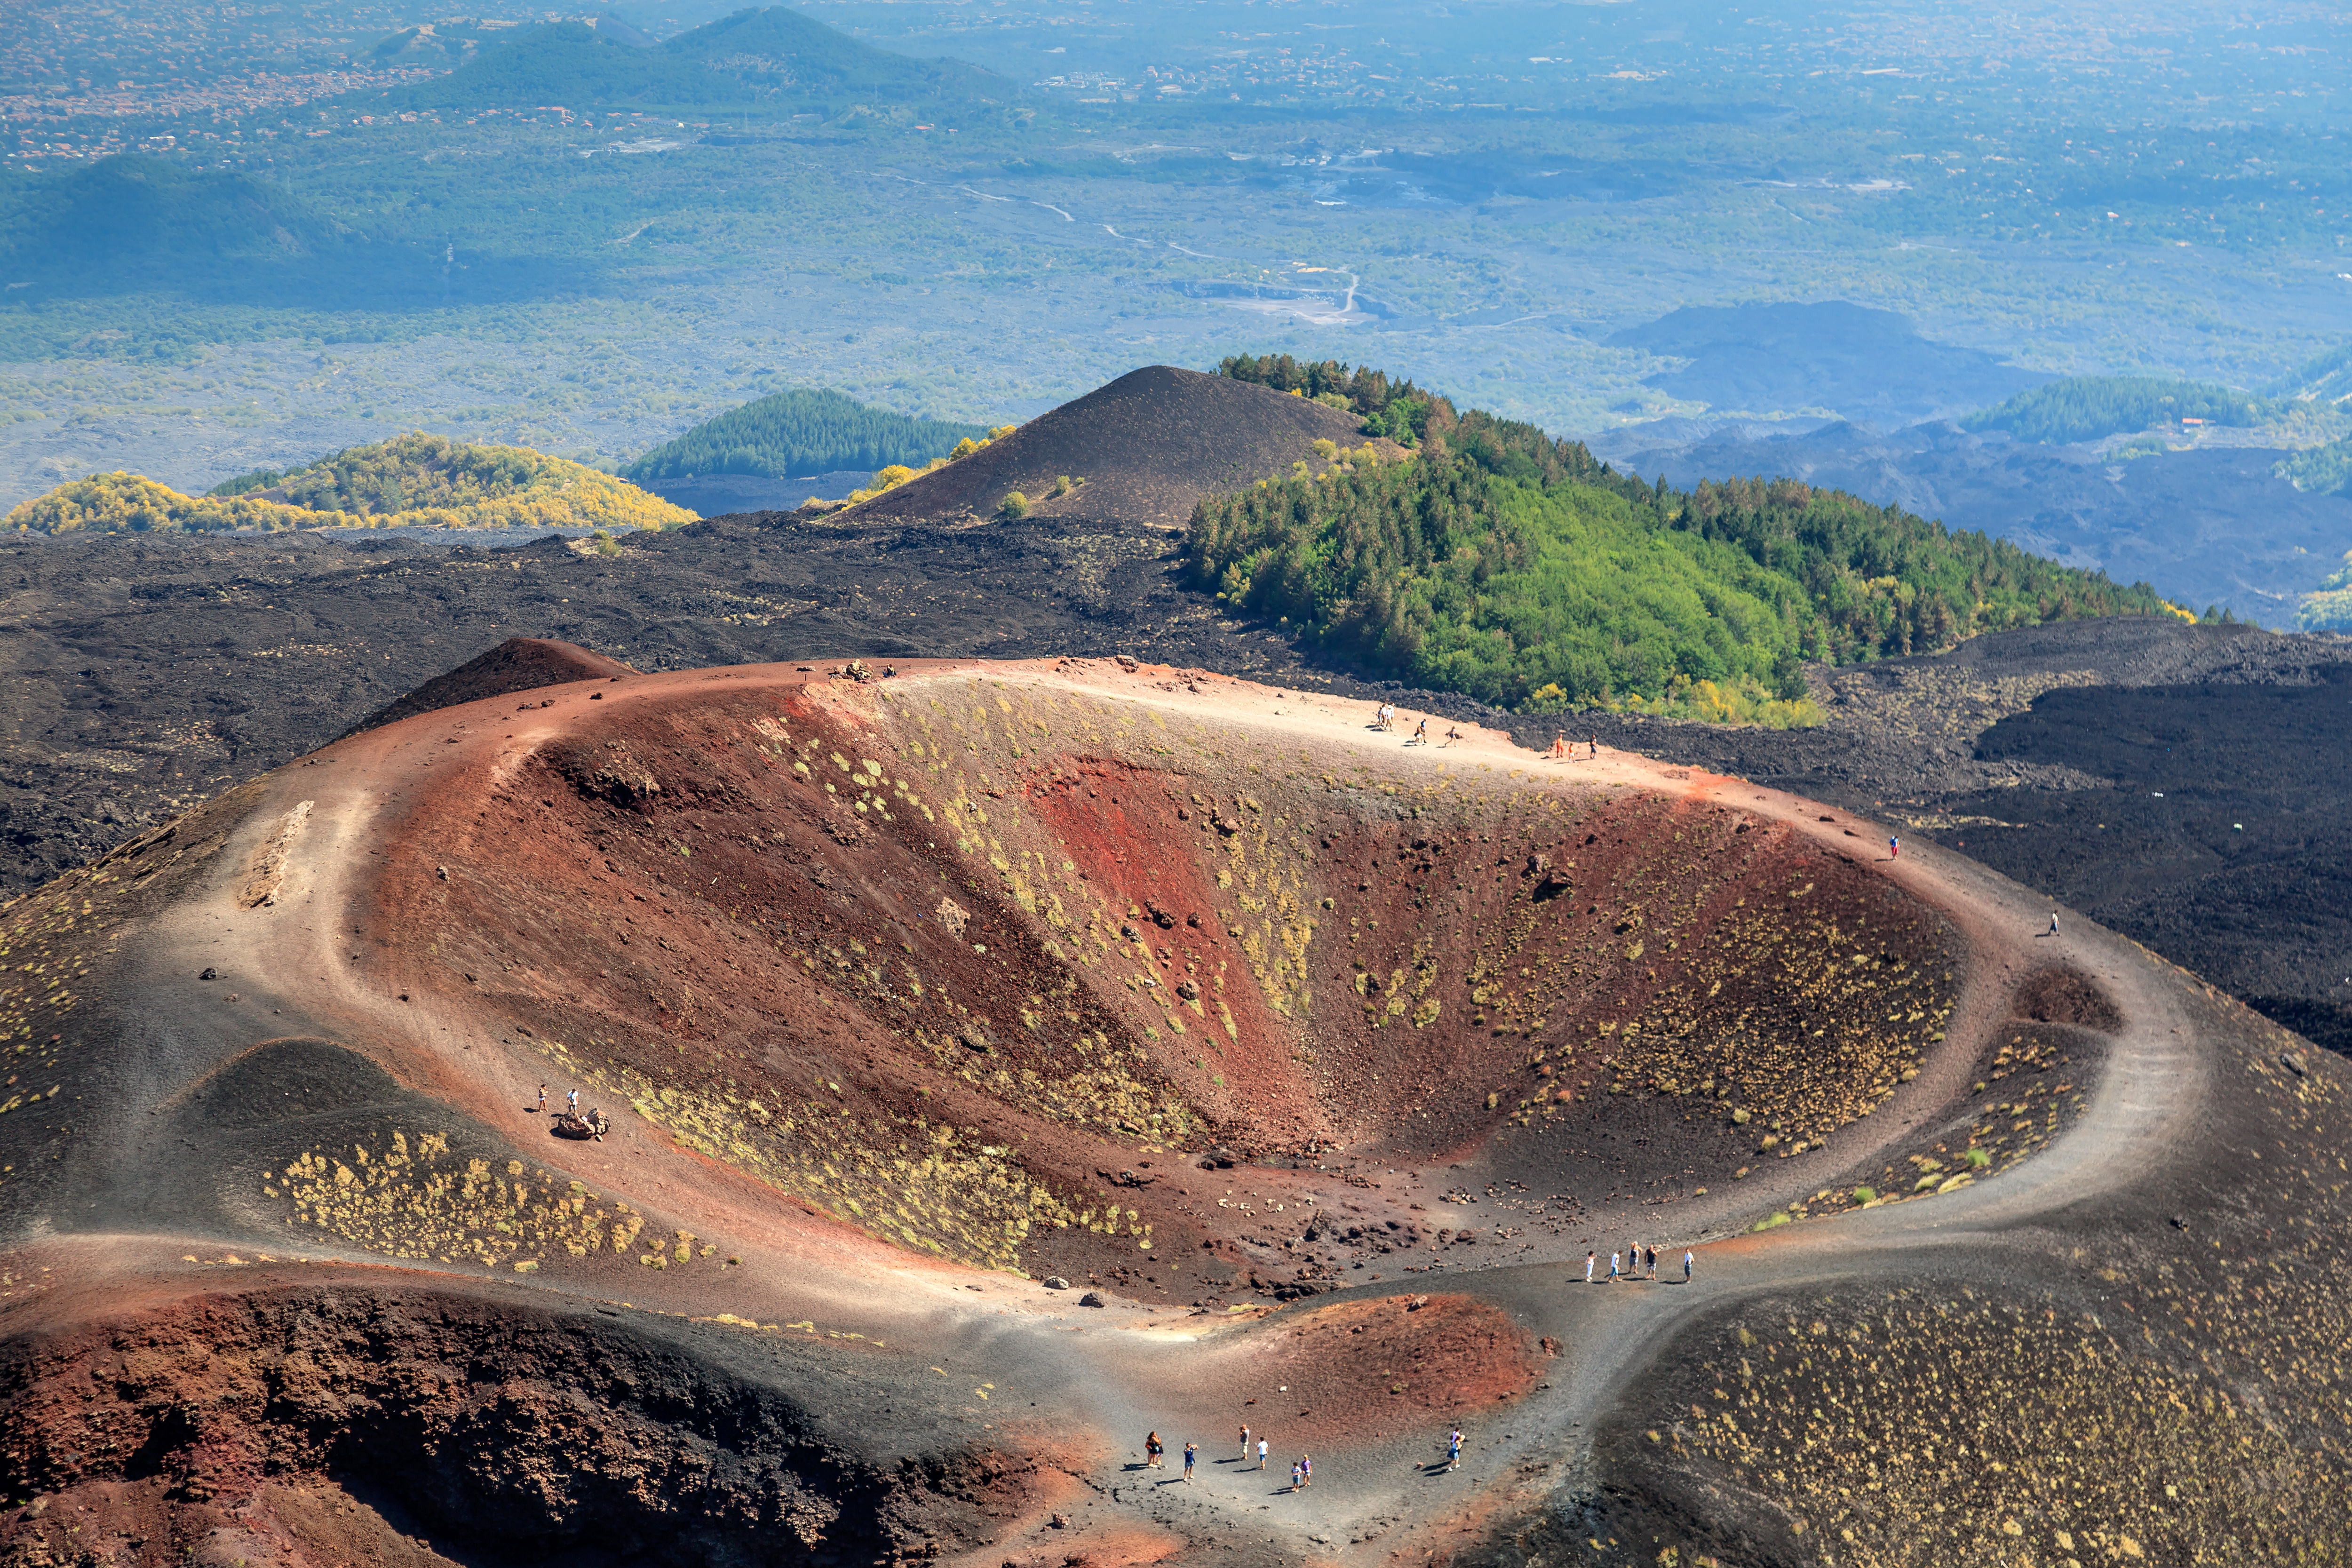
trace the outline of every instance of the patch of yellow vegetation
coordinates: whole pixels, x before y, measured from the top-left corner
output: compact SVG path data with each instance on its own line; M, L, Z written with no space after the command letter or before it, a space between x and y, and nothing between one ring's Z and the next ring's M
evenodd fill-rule
M418 434L340 454L289 477L272 489L234 497L191 497L144 477L119 471L69 482L14 509L5 525L19 531L153 531L426 526L479 529L530 527L668 528L694 521L697 516L627 482L579 464L520 447L464 445Z
M1034 1231L1075 1228L1132 1240L1141 1251L1152 1247L1152 1226L1107 1192L1100 1201L1058 1193L1024 1169L1011 1147L982 1144L969 1133L923 1119L861 1115L820 1099L777 1108L721 1092L662 1086L633 1069L620 1068L617 1082L583 1065L551 1042L551 1050L575 1076L628 1098L639 1114L670 1131L685 1146L745 1172L836 1219L892 1243L975 1267L1020 1272L1022 1249Z
M457 1164L443 1133L424 1134L413 1148L404 1132L394 1131L386 1150L354 1145L349 1158L313 1150L264 1183L263 1196L289 1205L287 1223L397 1258L510 1266L526 1273L551 1256L585 1257L607 1247L615 1254L627 1254L644 1228L644 1217L623 1202L605 1202L578 1181L568 1182L542 1171L527 1173L521 1161L507 1161L501 1172L481 1158ZM692 1237L681 1236L679 1262L692 1255Z
M1801 1152L1803 1145L1868 1112L1889 1097L1941 1031L1952 1007L1941 970L1921 961L1922 944L1907 919L1881 916L1875 925L1802 915L1793 907L1740 910L1708 932L1678 975L1622 1033L1613 1068L1619 1080L1679 1095L1711 1092L1737 1104L1772 1129L1762 1152Z

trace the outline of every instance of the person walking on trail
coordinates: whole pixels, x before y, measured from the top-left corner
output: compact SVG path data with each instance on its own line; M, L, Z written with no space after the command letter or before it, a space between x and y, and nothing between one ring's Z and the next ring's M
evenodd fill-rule
M1146 1447L1146 1468L1162 1468L1163 1445L1154 1430L1148 1435Z
M1299 1461L1299 1469L1303 1486L1311 1487L1313 1476L1311 1456L1302 1455Z
M2050 917L2050 921L2048 932L2049 936L2055 937L2059 932L2059 926L2057 911L2052 910Z
M1427 742L1427 720L1424 716L1418 722L1415 730L1406 744L1424 746Z
M1550 760L1557 762L1563 762L1569 759L1569 751L1563 733L1556 733L1555 741L1552 744L1549 754Z
M1269 1445L1262 1436L1257 1443L1257 1468L1260 1473L1264 1472L1266 1467Z
M1464 738L1457 727L1450 723L1444 738L1444 749L1449 749Z
M1890 847L1890 859L1898 859L1900 844L1899 837L1890 837L1889 844Z
M1656 1249L1653 1247L1645 1249L1644 1262L1645 1266L1645 1277L1649 1279L1654 1281L1656 1278L1657 1259Z
M1683 1260L1684 1279L1685 1284L1691 1283L1694 1268L1694 1253L1686 1248Z
M1457 1470L1464 1444L1464 1436L1458 1426L1450 1431L1448 1442L1448 1471Z
M538 1088L537 1103L536 1108L537 1111L544 1114L549 1098L547 1086L542 1082Z
M1588 1285L1593 1282L1597 1256L1595 1251L1589 1249L1584 1275L1584 1283Z
M1383 701L1377 709L1373 728L1384 731L1391 728L1394 711L1392 705Z
M1620 1277L1619 1256L1616 1252L1612 1251L1611 1258L1608 1282L1617 1282Z
M1240 1426L1239 1441L1241 1460L1245 1463L1249 1457L1251 1435L1249 1427L1245 1424Z
M1182 1479L1186 1484L1192 1484L1194 1478L1194 1471L1197 1455L1197 1445L1189 1439L1184 1447Z
M576 1114L579 1104L579 1090L575 1087L567 1092L567 1107L570 1111Z
M1598 755L1598 749L1597 733L1590 738L1590 756L1595 760Z

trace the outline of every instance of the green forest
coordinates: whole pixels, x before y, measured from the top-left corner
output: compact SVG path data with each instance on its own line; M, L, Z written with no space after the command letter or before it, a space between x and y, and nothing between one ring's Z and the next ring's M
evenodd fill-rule
M2298 625L2305 631L2352 634L2352 552L2347 552L2340 568L2322 581L2318 590L2305 596L2299 609Z
M1802 661L1843 662L1938 650L1979 632L2080 616L2183 613L2142 584L2126 588L1993 540L1791 479L1705 482L1686 493L1612 471L1582 447L1422 394L1427 416L1416 455L1383 463L1375 447L1333 453L1326 468L1198 503L1187 540L1192 579L1234 608L1297 626L1324 646L1378 672L1523 710L1627 706L1786 723L1806 721Z
M835 391L793 390L777 393L725 413L647 452L624 470L625 477L637 482L691 475L740 474L779 478L853 470L876 471L897 464L916 468L951 452L961 441L984 439L987 426L903 416L859 403Z
M2297 452L2275 466L2274 471L2305 492L2326 495L2352 494L2352 438L2345 438Z
M1965 416L1960 422L1965 428L2003 430L2020 440L2043 444L2086 442L2189 417L2225 426L2252 426L2264 416L2268 405L2263 398L2219 384L2147 376L2084 376L2062 379L2016 395L1998 405Z

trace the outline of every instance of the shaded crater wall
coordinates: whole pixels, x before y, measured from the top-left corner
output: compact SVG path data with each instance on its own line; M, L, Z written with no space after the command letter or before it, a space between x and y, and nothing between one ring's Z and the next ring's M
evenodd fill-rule
M16 1499L92 1482L163 1480L174 1504L233 1503L275 1477L325 1476L446 1539L528 1557L561 1551L590 1563L647 1554L676 1563L870 1561L933 1536L950 1547L981 1532L980 1503L1023 1489L1026 1463L983 1454L896 1455L877 1451L889 1395L855 1386L855 1372L807 1364L789 1369L800 1394L728 1370L728 1346L650 1337L599 1310L551 1314L445 1294L324 1288L194 1299L135 1317L0 1342L0 1490ZM863 1448L822 1432L809 1400L859 1413ZM0 1520L0 1556L25 1547L30 1519Z

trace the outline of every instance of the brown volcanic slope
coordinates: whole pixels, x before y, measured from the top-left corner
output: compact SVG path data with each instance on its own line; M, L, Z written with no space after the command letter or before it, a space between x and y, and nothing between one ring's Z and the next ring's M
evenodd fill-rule
M1547 765L1487 732L1436 751L1363 730L1360 707L1164 668L1044 662L929 664L866 685L783 665L622 677L488 699L365 731L210 803L0 914L7 1081L0 1097L0 1484L5 1560L865 1562L1545 1561L1837 1563L2337 1561L2349 1539L2344 1068L2095 926L2040 936L2041 903L1939 850L1885 860L1884 826L1733 780L1622 755ZM1643 1241L1661 1250L1660 1281L1584 1289L1579 1262ZM541 1080L611 1117L603 1142L558 1139L535 1106ZM1148 1430L1205 1451L1196 1484L1139 1468ZM1273 1444L1266 1473L1234 1460L1242 1424ZM1452 1424L1470 1438L1461 1471L1436 1463ZM1317 1485L1289 1495L1286 1461L1306 1452Z
M547 686L635 674L630 666L565 641L515 637L459 667L431 680L362 721L352 732L375 728L412 716L484 699L512 695Z
M1024 492L1040 516L1110 520L1170 529L1185 528L1196 500L1209 490L1239 489L1305 460L1321 466L1311 448L1318 438L1349 447L1362 444L1356 416L1307 400L1212 374L1159 365L1142 367L1042 416L969 457L887 492L846 515L861 522L913 521L960 514L993 515L1010 491ZM1058 500L1048 494L1058 477L1086 481Z

